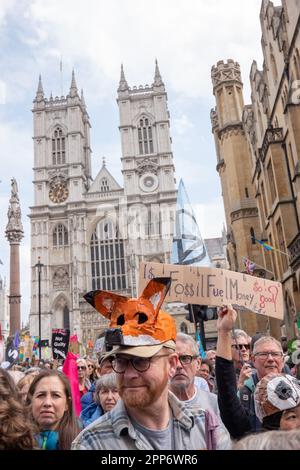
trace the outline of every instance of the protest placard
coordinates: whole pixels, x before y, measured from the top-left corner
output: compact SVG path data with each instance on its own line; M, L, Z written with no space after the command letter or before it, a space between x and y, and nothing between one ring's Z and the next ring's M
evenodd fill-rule
M69 343L70 331L69 329L52 329L52 349L53 359L61 359L65 360L68 350Z
M7 368L11 367L14 363L16 363L18 359L18 350L15 346L13 338L11 338L8 342L6 348L5 360L9 363L9 366Z
M214 306L222 306L227 304L231 304L240 311L249 311L283 320L284 311L282 287L280 282L272 281L232 271L222 269L177 265L171 265L156 263L141 263L140 267L139 288L139 293L141 293L149 281L155 277L171 277L172 281L170 289L165 301L168 302L174 302L179 301L184 303Z

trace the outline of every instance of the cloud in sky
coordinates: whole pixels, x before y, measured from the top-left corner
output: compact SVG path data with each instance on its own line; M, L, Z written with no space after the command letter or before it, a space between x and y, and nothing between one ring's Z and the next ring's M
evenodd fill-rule
M54 96L68 93L72 68L75 67L78 88L83 88L92 126L91 133L93 171L94 177L102 166L102 156L106 157L107 167L122 185L120 161L121 153L118 110L115 100L120 73L120 63L124 64L126 78L130 86L153 83L155 61L157 57L168 95L168 104L171 116L171 132L177 181L183 177L191 202L203 209L199 212L201 233L205 237L220 236L224 216L219 178L215 169L216 159L210 123L210 109L214 104L210 75L212 66L219 60L231 58L240 62L245 86L245 101L249 102L249 72L253 58L261 65L262 61L260 42L261 36L259 17L261 0L242 2L238 0L187 0L152 0L151 4L143 0L76 0L0 0L0 139L1 143L0 208L0 257L6 264L0 267L0 275L8 275L8 246L3 234L7 222L6 215L10 191L10 178L14 175L19 184L25 236L21 251L22 281L22 289L24 318L29 314L29 300L30 230L28 216L33 197L32 106L40 72L47 97L52 90ZM62 57L63 73L61 77L59 66Z

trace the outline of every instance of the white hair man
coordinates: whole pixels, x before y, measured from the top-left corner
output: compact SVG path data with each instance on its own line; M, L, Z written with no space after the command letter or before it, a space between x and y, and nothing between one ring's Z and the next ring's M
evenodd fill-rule
M182 401L184 401L185 405L191 407L199 406L203 409L208 409L214 412L218 417L220 414L216 395L206 390L201 389L196 386L195 379L199 379L196 374L201 365L201 360L199 356L199 349L195 340L189 335L182 333L178 333L176 340L176 352L178 355L179 361L178 361L175 373L170 382L170 390Z

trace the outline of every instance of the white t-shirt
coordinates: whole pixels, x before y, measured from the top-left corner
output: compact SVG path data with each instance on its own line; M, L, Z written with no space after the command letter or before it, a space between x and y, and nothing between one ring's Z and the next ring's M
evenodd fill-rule
M200 390L203 390L207 392L211 392L210 391L207 381L204 378L196 376L195 375L194 382L195 386Z

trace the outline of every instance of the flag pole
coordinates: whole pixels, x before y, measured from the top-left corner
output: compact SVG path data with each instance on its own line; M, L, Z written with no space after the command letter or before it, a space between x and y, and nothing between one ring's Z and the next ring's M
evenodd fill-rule
M61 55L60 62L60 74L61 90L61 96L63 96L63 70L62 61L62 57Z

